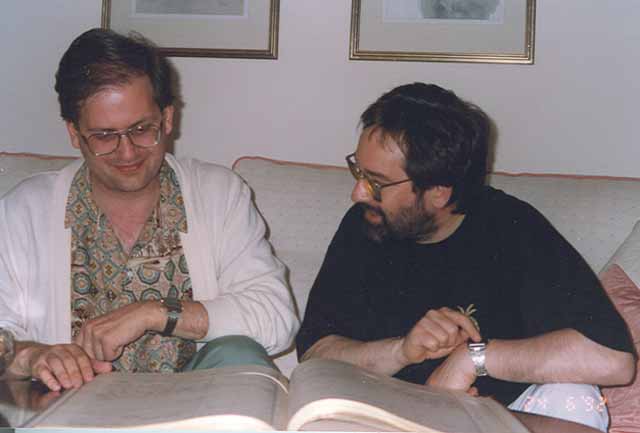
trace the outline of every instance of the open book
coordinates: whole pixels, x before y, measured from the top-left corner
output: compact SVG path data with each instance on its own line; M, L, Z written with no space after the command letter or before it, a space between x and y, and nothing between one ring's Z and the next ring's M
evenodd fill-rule
M230 367L174 374L146 373L105 373L78 389L65 392L53 405L27 423L24 427L55 428L122 428L198 430L301 430L455 432L526 433L527 429L501 405L490 398L469 396L465 393L448 391L408 383L364 370L346 363L324 360L311 360L297 366L289 381L277 371L257 366Z

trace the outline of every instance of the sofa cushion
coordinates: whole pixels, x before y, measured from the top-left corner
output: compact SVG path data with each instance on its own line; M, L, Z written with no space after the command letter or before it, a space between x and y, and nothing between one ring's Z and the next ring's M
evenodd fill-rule
M290 281L300 313L304 312L309 290L316 276L327 248L343 216L351 204L350 196L353 185L353 178L347 169L337 167L308 164L290 163L259 158L242 158L234 164L234 170L245 179L253 191L255 204L265 220L268 227L268 237L278 256L290 269Z
M14 153L0 152L0 198L14 186L23 179L35 173L59 169L68 164L76 158L33 154L25 153Z
M253 191L256 206L267 224L269 240L273 246L276 254L286 265L289 271L288 278L299 313L302 318L310 289L322 262L324 255L333 235L350 204L350 195L353 184L353 179L347 169L336 167L283 162L254 157L244 157L234 163L234 170L247 181ZM276 359L276 364L287 377L297 364L296 354L292 347L290 352Z
M637 352L640 352L640 223L638 223L624 242L609 261L604 270L599 276L605 289L628 326ZM640 375L637 375L633 383L628 386L603 388L603 393L607 401L611 417L611 424L610 433L640 433ZM637 361L637 368L640 372L640 361Z

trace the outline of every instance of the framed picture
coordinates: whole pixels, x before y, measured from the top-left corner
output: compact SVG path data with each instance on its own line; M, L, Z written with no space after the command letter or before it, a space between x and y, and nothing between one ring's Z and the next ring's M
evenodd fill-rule
M535 0L352 0L350 60L379 60L532 64L534 59L535 13Z
M102 0L102 27L111 29L124 34L134 31L140 33L158 45L163 53L168 56L271 59L277 59L278 49L279 0Z

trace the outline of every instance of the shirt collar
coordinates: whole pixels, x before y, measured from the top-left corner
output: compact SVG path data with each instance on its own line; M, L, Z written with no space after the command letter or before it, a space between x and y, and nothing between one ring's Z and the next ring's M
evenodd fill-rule
M77 172L72 181L67 200L64 223L65 228L80 227L89 224L106 224L106 218L92 197L92 191L88 166L85 162ZM154 211L155 216L163 229L173 229L183 233L188 233L187 217L180 185L176 173L165 160L159 171L160 187L160 195L158 205Z

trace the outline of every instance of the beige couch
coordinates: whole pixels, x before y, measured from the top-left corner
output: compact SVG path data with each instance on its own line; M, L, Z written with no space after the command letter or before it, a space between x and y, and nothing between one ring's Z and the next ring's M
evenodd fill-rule
M344 168L277 161L256 157L244 157L236 161L233 168L253 189L257 207L268 224L270 240L276 253L288 267L291 286L301 316L304 310L309 291L329 243L344 213L351 204L350 195L354 182L348 171ZM629 235L640 217L640 179L539 175L522 175L492 174L490 184L531 203L544 214L553 224L583 255L596 272L600 272ZM0 153L0 195L22 178L36 171L57 168L67 163L68 159L50 158ZM640 260L635 260L635 237L640 246L640 234L632 237L617 256L624 255L618 262L622 264L631 280L637 285L640 281ZM293 351L278 357L276 361L285 374L289 374L297 362Z

